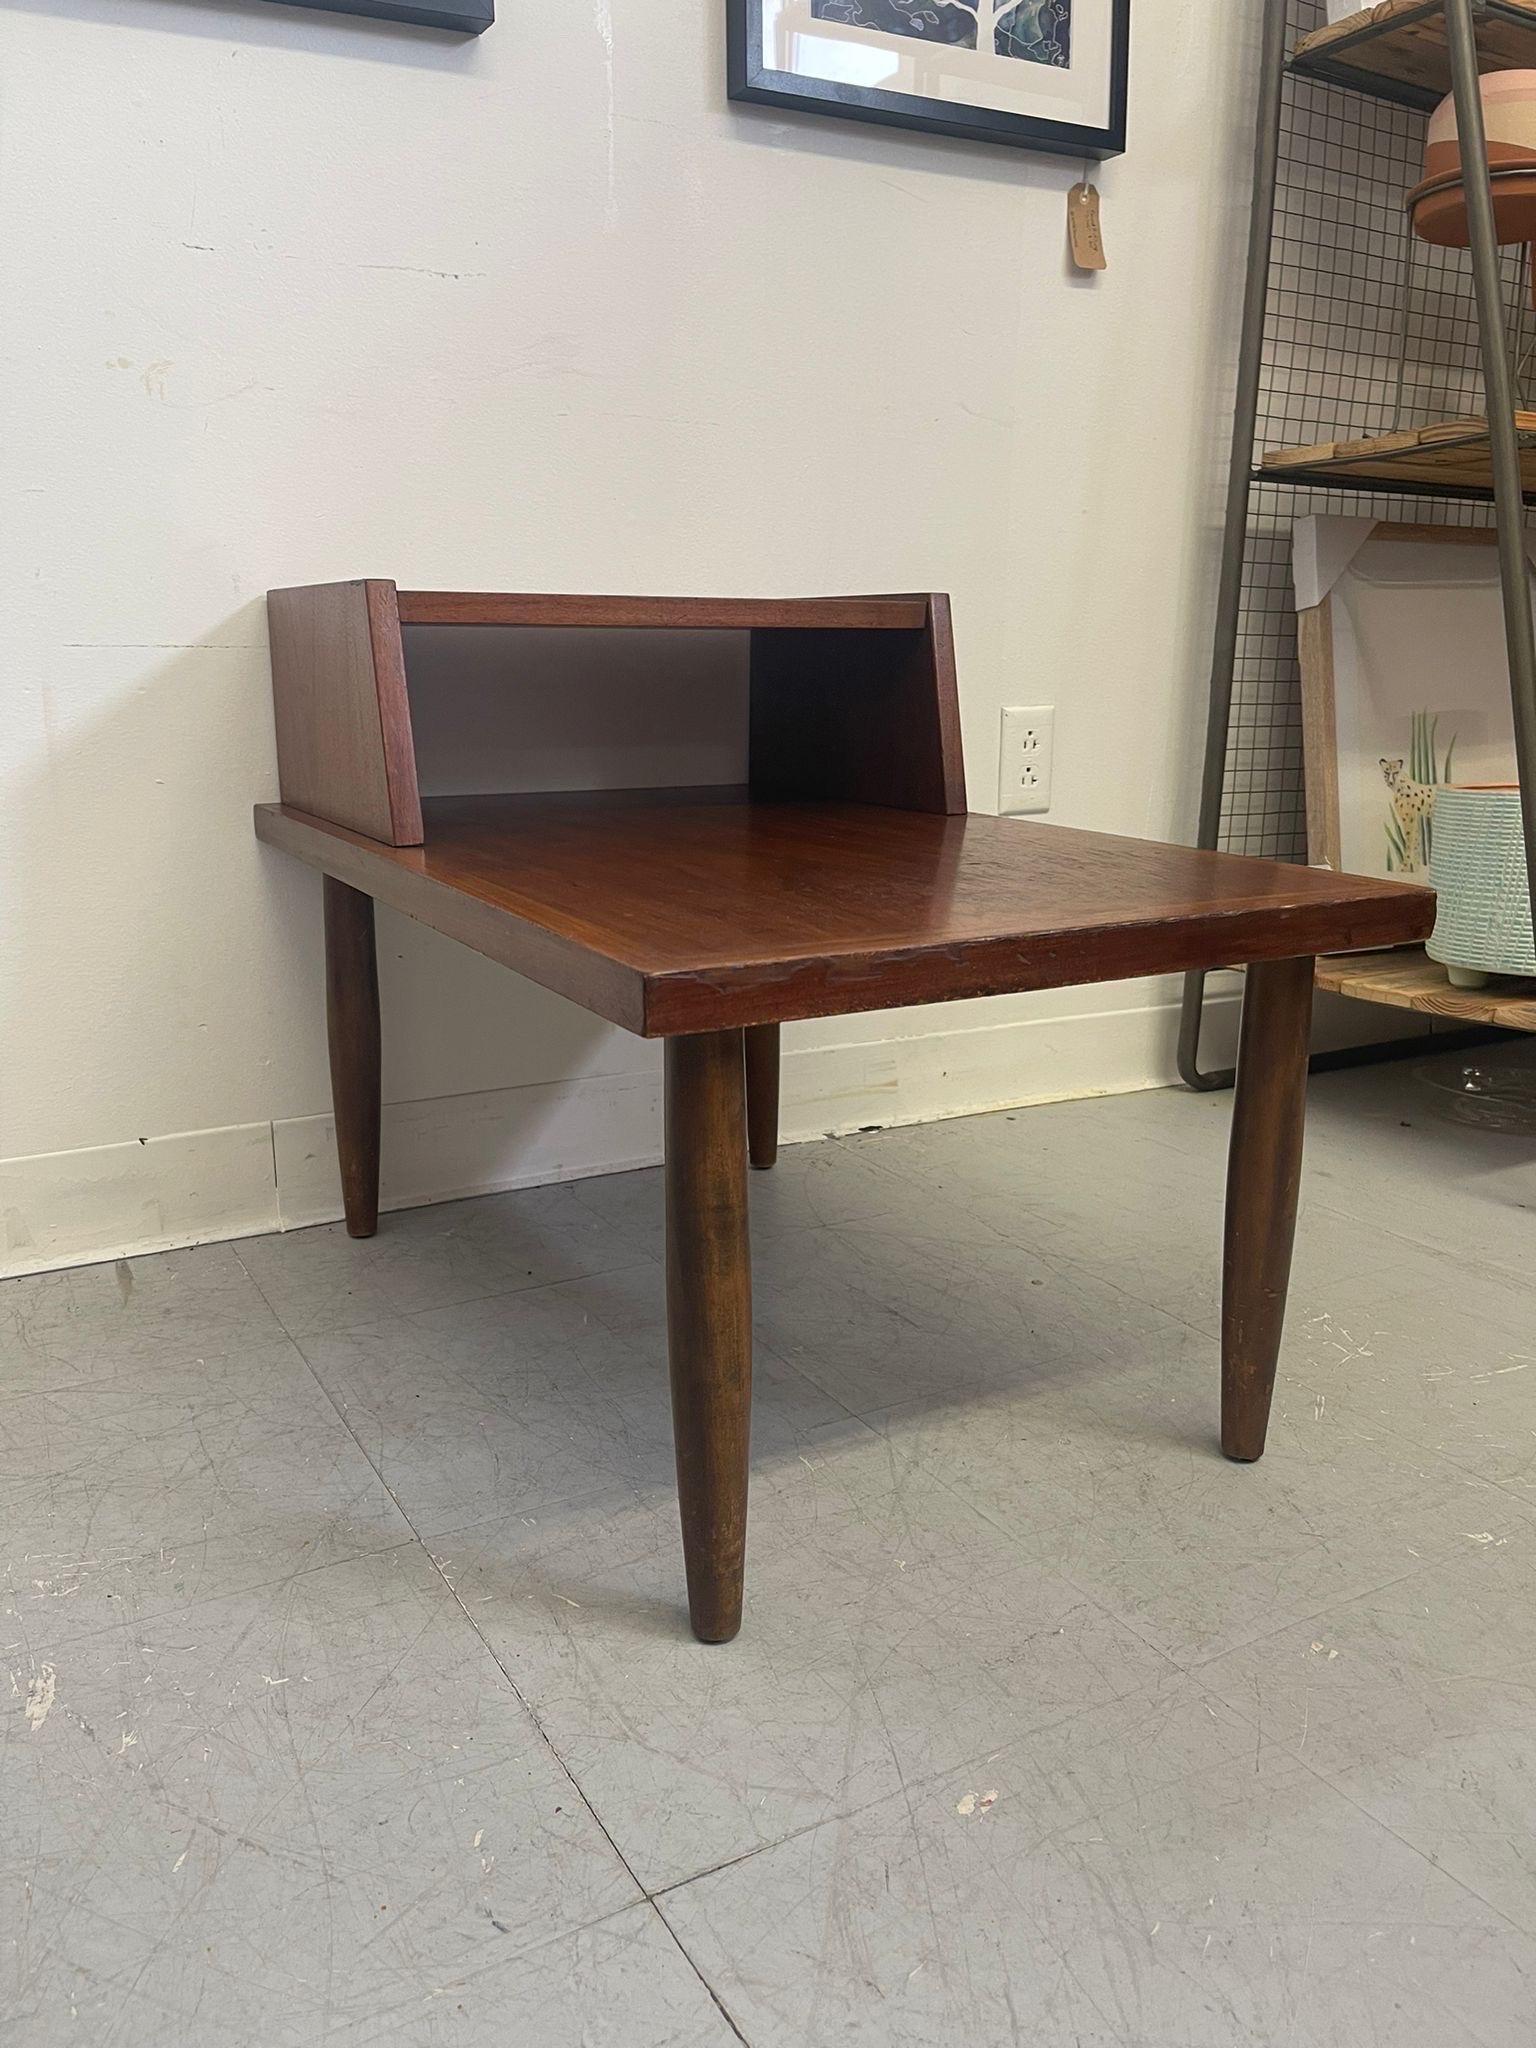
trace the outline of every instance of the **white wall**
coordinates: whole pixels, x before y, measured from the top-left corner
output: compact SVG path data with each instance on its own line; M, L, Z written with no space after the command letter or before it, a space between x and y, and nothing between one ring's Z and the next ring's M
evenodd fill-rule
M954 594L972 806L993 804L999 707L1055 702L1057 821L1177 837L1191 828L1244 221L1256 0L1148 0L1136 10L1130 153L1100 173L1111 269L1093 283L1069 273L1063 245L1071 164L726 103L719 0L503 0L502 20L477 42L221 0L26 0L0 17L0 205L4 205L3 770L0 946L0 1249L12 1271L333 1214L315 876L254 844L249 806L276 793L262 594L268 585L375 574L409 585L735 593L947 588ZM386 1179L396 1201L655 1156L656 1052L385 912L382 921L391 1119ZM790 1130L806 1132L1151 1081L1170 1071L1170 989L1141 985L800 1027L787 1034Z

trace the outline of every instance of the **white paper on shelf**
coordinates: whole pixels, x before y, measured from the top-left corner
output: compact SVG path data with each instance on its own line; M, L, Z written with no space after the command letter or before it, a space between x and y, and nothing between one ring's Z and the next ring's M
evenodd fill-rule
M1324 600L1370 538L1378 522L1372 518L1337 516L1310 516L1296 521L1293 536L1293 575L1297 610L1309 610Z
M1369 517L1323 515L1300 518L1294 523L1292 561L1296 610L1309 610L1324 601L1351 569L1381 523ZM1438 545L1428 534L1416 535L1413 544L1383 540L1362 569L1370 582L1425 586L1498 583L1497 557L1493 547L1470 557L1464 543L1451 537ZM1528 561L1536 567L1536 534L1526 532L1525 549Z

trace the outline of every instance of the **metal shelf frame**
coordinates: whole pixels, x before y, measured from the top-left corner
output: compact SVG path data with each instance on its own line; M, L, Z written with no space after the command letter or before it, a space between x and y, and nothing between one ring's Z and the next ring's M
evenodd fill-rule
M1331 37L1326 53L1296 53L1291 67L1300 74L1422 112L1431 112L1444 96L1445 87L1423 85L1374 70L1371 64L1372 51L1400 32L1402 20L1384 20L1362 4L1360 24ZM1530 8L1516 0L1474 0L1475 26L1504 27L1528 34L1532 25ZM1440 0L1419 0L1414 19L1433 18L1441 14Z
M1311 492L1328 491L1351 495L1379 496L1392 491L1391 483L1379 478L1352 478L1341 475L1325 477L1312 472L1299 472L1293 477L1282 476L1270 471L1256 468L1250 472L1252 483L1307 490ZM1495 502L1493 491L1482 492L1463 486L1419 480L1404 488L1404 493L1418 499L1437 499L1452 503ZM1536 488L1526 493L1525 502L1528 508L1536 511Z
M1525 510L1516 422L1517 392L1507 339L1505 273L1497 243L1479 79L1477 26L1498 0L1441 0L1464 163L1483 166L1466 177L1478 351L1490 437L1500 576L1528 867L1536 878L1536 639L1523 537ZM1226 502L1197 842L1207 848L1220 844L1250 515L1281 158L1282 116L1289 75L1286 57L1288 0L1263 0L1261 64L1254 156L1254 183L1237 378L1234 433ZM1204 1091L1231 1084L1230 1070L1203 1070L1199 1062L1206 976L1197 972L1186 977L1178 1049L1178 1069L1187 1086ZM1358 94L1356 79L1334 84ZM1424 496L1417 485L1405 495Z

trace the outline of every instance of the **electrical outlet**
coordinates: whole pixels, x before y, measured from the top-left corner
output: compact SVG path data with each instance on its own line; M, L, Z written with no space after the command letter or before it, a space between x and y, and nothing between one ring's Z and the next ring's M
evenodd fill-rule
M1009 707L1002 711L998 809L1000 815L1025 815L1045 812L1051 807L1054 728L1054 706Z

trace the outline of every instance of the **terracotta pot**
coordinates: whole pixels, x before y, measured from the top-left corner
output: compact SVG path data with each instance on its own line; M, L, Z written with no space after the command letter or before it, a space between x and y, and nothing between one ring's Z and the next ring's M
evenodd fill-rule
M1480 79L1498 240L1501 244L1536 241L1536 70L1494 72ZM1414 231L1427 241L1440 246L1467 247L1469 231L1454 99L1447 97L1434 112L1428 124L1423 181L1407 196Z

